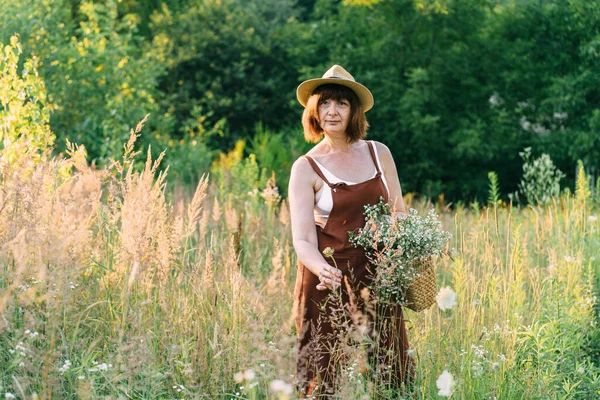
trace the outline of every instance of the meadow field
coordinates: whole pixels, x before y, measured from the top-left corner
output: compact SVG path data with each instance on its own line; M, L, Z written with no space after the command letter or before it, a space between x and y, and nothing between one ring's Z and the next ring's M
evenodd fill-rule
M388 389L367 362L368 337L357 333L342 347L347 362L340 371L339 399L600 399L600 254L600 79L600 2L585 0L42 0L0 0L0 399L294 399L296 331L292 311L296 264L286 192L292 163L312 146L303 139L297 85L339 63L372 92L377 104L368 114L368 138L385 143L397 164L406 204L422 214L433 208L452 237L453 256L435 260L440 293L456 293L456 305L436 304L424 312L404 312L417 379L412 394Z
M287 202L279 197L274 176L265 187L247 187L254 170L251 157L203 178L195 190L166 184L166 171L159 168L160 159L134 163L136 133L132 132L123 159L102 170L89 167L84 149L71 145L65 158L46 157L34 164L29 154L3 166L1 178L0 237L0 395L9 398L279 399L294 398L295 330L291 313L296 270ZM436 381L445 370L453 376L451 399L600 399L600 338L596 306L600 240L596 201L581 170L574 195L567 191L546 207L515 208L500 202L476 206L446 205L406 195L406 204L423 212L435 206L445 228L453 234L454 257L437 260L438 286L451 288L457 293L457 305L444 311L436 305L422 313L406 312L410 340L417 366L417 387L412 399L439 399ZM365 350L358 345L350 350L352 362L343 369L340 399L402 398L364 375Z

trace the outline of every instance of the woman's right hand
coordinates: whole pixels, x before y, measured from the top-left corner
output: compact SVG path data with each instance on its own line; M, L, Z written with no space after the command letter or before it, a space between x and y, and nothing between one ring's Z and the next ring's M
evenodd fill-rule
M320 282L316 287L319 291L328 290L334 290L338 289L341 285L342 274L340 270L328 264L325 264L318 275Z

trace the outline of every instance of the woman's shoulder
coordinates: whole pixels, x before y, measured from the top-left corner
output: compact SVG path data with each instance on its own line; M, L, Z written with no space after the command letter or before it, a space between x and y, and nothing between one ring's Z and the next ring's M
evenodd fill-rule
M384 144L380 142L374 140L370 140L375 146L378 154L384 156L392 155L388 147Z
M292 175L299 174L303 176L310 175L313 171L313 169L310 163L306 157L310 152L305 155L301 156L298 158L296 160L293 164L291 170Z

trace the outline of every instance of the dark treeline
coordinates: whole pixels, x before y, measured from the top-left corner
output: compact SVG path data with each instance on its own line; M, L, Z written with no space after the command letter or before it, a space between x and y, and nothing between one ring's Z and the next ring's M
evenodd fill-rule
M167 148L168 161L179 176L189 180L208 169L211 160L218 152L229 151L240 138L248 141L247 153L254 147L288 153L296 157L300 152L300 106L295 99L295 88L301 80L319 76L334 63L342 65L372 90L377 104L367 115L371 126L369 137L387 143L395 157L404 190L457 200L486 199L488 172L497 172L503 194L515 191L521 176L520 151L531 145L534 155L549 154L556 165L568 175L563 184L572 184L577 159L581 159L590 173L596 174L600 163L600 2L585 0L296 0L182 0L148 1L0 0L0 40L6 44L11 35L18 32L26 57L37 56L54 111L50 122L60 148L66 139L85 144L90 158L101 164L111 157L119 157L131 126L150 112L149 125L141 139L157 152ZM262 167L285 171L273 156ZM268 135L278 138L270 148Z

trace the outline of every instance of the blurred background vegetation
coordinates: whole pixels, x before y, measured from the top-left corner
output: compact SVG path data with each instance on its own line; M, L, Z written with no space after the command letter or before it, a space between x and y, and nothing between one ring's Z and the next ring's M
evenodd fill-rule
M387 144L395 157L404 191L436 197L444 193L446 200L485 201L488 194L488 174L493 171L498 192L503 199L518 190L523 178L522 155L526 147L531 158L546 154L563 173L561 185L573 187L578 159L595 182L600 168L600 2L585 0L175 0L155 1L0 0L0 43L7 45L16 33L23 53L18 60L20 77L28 73L25 62L33 59L45 87L36 88L58 152L66 150L66 139L85 145L90 160L101 166L121 156L131 128L149 112L148 125L140 140L156 155L165 149L172 179L195 184L202 174L212 169L219 176L243 167L250 168L251 179L266 182L273 170L284 193L291 163L311 146L303 142L300 123L302 108L295 99L295 89L300 81L322 75L333 63L342 65L373 91L377 105L367 114L371 125L369 137Z

